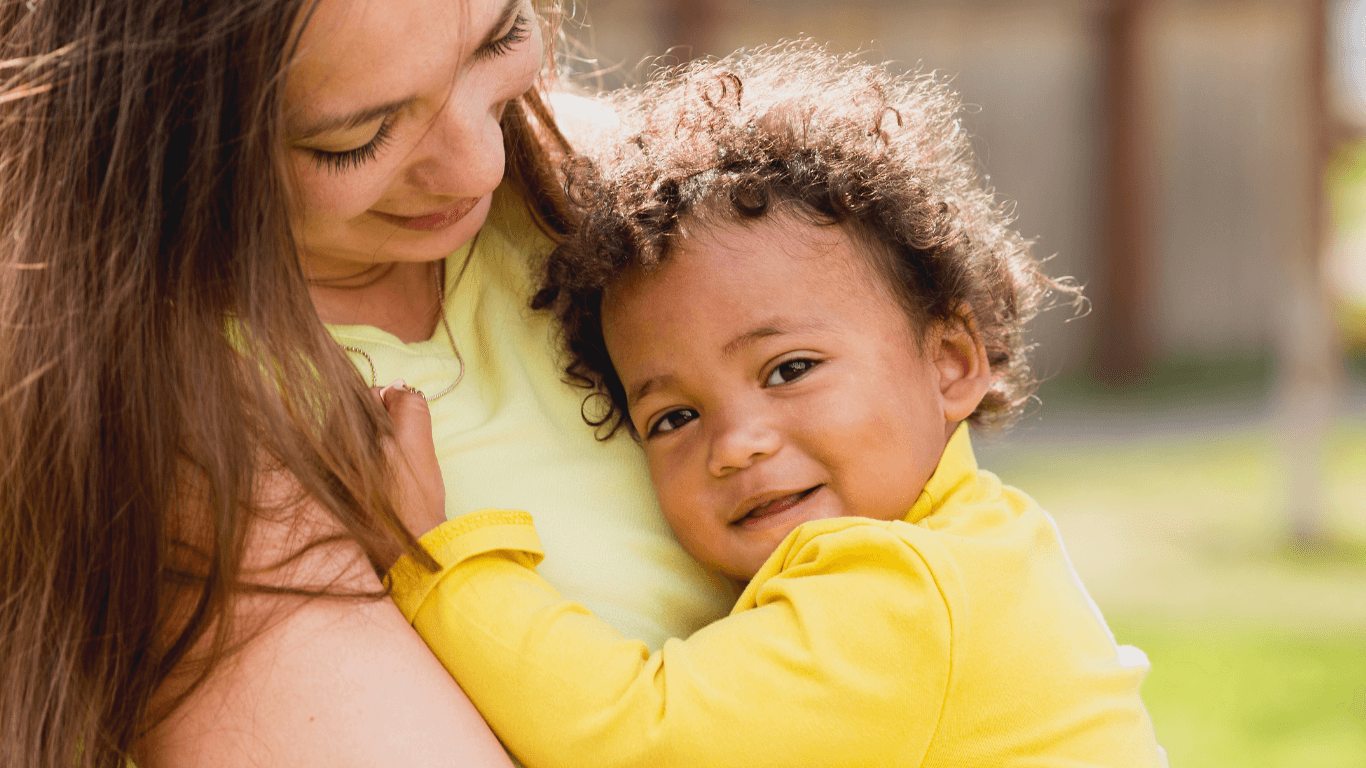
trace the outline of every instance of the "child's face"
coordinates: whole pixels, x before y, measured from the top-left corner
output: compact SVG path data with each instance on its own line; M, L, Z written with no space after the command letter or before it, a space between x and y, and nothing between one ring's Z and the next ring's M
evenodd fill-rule
M922 340L856 244L839 227L817 227L780 213L750 224L709 226L689 234L658 271L633 270L609 288L603 304L603 329L611 359L627 392L630 417L642 440L662 508L681 543L704 565L734 578L748 580L792 529L804 521L845 516L896 519L907 513L935 468L955 424L973 411L990 383L984 350L968 332L929 332Z

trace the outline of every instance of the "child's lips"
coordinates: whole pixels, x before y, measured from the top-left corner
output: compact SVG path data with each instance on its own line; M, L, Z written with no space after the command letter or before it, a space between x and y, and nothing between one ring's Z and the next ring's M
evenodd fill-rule
M754 499L748 500L741 507L750 506L747 512L730 524L746 527L758 524L762 521L790 510L805 501L823 486L818 485L804 490L793 492L780 492L773 494L765 494Z

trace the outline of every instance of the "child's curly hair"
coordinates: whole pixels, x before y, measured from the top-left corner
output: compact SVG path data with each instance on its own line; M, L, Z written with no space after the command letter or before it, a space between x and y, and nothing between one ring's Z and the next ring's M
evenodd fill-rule
M630 267L654 268L667 259L684 219L742 222L761 218L777 208L818 225L840 225L865 251L920 331L959 322L984 341L994 381L970 420L976 425L1005 425L1017 418L1038 384L1029 364L1023 328L1058 293L1079 309L1084 299L1071 280L1047 278L1025 239L1009 227L1011 217L981 181L968 136L958 120L960 103L955 93L932 75L898 76L849 56L835 56L810 43L793 43L662 70L645 85L612 97L621 125L591 153L568 164L568 194L580 220L547 260L542 288L532 306L557 312L569 353L568 380L594 391L585 400L585 420L612 435L627 419L625 393L607 353L599 314L604 290ZM597 397L604 407L590 415L589 403Z

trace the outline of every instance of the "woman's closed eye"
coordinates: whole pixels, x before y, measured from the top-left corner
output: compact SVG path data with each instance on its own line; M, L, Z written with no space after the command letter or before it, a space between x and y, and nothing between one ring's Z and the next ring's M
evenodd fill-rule
M357 167L374 159L391 137L395 115L391 114L382 121L374 136L365 144L350 150L337 151L323 150L315 148L306 148L320 168L336 173L341 173Z
M769 387L778 386L789 383L801 378L819 365L821 361L803 358L784 360L772 369L764 382L764 386Z
M653 422L647 430L647 437L649 437L674 431L699 417L698 412L692 409L682 408L667 412Z
M524 13L518 13L505 33L496 38L485 43L474 53L474 58L479 59L493 58L508 54L519 44L531 37L530 20Z

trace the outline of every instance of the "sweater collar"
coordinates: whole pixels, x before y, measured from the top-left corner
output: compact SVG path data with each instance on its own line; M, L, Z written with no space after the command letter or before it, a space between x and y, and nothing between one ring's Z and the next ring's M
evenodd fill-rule
M927 516L957 489L970 482L978 473L978 466L971 445L967 423L961 422L947 443L936 469L926 484L916 501L903 519L907 522L916 523Z

